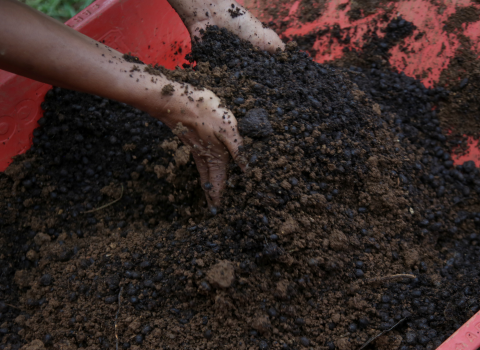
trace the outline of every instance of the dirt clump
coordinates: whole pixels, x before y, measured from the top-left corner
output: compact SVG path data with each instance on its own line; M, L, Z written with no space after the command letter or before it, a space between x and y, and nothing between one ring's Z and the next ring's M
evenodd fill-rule
M173 93L175 90L172 84L166 84L162 89L162 95L173 95Z
M248 137L254 138L259 137L266 137L272 134L273 130L270 122L268 119L268 112L264 109L259 108L255 108L250 110L246 113L245 117L241 119L238 125L240 132L244 135Z
M232 3L231 8L228 9L229 15L230 13L231 18L235 18L241 16L245 14L245 10L244 12L241 8L238 7L233 4Z
M227 261L220 261L209 269L206 275L207 280L213 287L218 288L227 288L231 286L235 278L235 274L233 265Z
M466 7L457 6L454 13L451 15L449 17L445 23L444 30L448 32L453 32L453 31L461 29L463 24L467 24L480 20L480 9L474 6L464 6Z

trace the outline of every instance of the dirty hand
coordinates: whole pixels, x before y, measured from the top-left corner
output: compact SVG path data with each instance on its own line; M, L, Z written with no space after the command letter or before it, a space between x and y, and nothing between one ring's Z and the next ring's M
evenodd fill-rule
M235 117L224 108L219 108L220 100L210 91L190 91L186 95L182 84L171 82L163 75L154 78L124 59L121 53L82 34L17 1L11 0L0 0L0 68L34 79L57 86L101 96L126 103L149 113L154 117L161 120L178 133L181 140L191 147L210 206L219 206L221 191L225 187L226 169L231 154L238 164L238 148L241 144L241 138L237 131ZM171 83L175 91L171 94L162 93L163 87ZM195 17L191 12L189 18Z
M163 93L158 106L153 109L147 108L147 112L159 119L172 129L174 133L187 145L189 146L199 172L202 187L205 191L210 210L215 213L217 207L220 203L221 194L225 186L227 165L231 155L236 163L243 169L245 165L239 154L239 148L242 144L242 140L238 132L236 119L229 110L219 107L221 101L214 93L208 90L198 91L190 87L186 90L183 84L170 82L168 94Z
M284 49L285 45L274 31L263 26L261 22L257 19L248 11L235 1L215 0L193 0L189 1L181 0L168 0L169 2L179 14L189 31L192 38L201 37L200 30L205 28L209 25L216 25L227 29L237 35L242 39L250 41L253 45L273 53L277 48Z

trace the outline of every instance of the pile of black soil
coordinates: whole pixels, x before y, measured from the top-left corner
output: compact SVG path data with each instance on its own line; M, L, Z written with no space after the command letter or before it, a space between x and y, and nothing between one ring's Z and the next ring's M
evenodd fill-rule
M4 241L15 248L12 259L22 262L7 271L15 286L7 287L19 294L15 305L23 316L1 315L4 348L17 348L23 339L31 345L65 349L88 348L122 348L205 349L357 349L364 346L381 349L434 349L479 309L477 227L480 222L478 205L479 171L471 161L455 168L449 154L452 146L441 131L434 107L448 95L443 89L427 89L411 78L373 68L368 76L361 68L335 69L315 63L290 42L286 51L272 54L260 51L226 31L212 27L194 47L190 58L197 66L172 72L158 69L171 78L184 83L186 91L205 87L213 90L234 113L245 141L244 153L250 164L245 173L231 163L222 209L214 216L202 217L202 198L190 154L163 125L128 107L94 97L56 89L47 96L42 126L35 131L34 147L16 160L1 177L1 227Z
M120 103L57 88L48 92L43 106L45 113L33 135L33 145L27 153L17 157L15 161L0 177L0 225L2 234L0 238L0 335L3 339L0 346L3 350L8 343L14 348L21 346L25 330L24 317L28 317L18 300L20 284L12 283L16 271L37 268L40 260L39 249L45 242L54 241L63 243L63 233L67 237L86 241L89 236L96 236L102 229L119 230L124 238L128 234L127 223L136 222L147 227L155 227L164 220L173 220L177 217L182 217L199 215L205 203L203 192L198 183L198 173L189 152L164 124L139 111ZM67 261L81 250L77 244L69 248L61 248L55 257L48 257L54 261ZM45 298L38 298L33 302L30 297L26 307L40 307L49 301ZM13 322L20 315L20 322Z
M392 96L401 95L400 100L406 92L400 91L402 84L395 86L378 82L394 79L390 74L397 70L389 64L392 49L397 48L407 54L411 53L415 54L415 50L405 44L404 39L410 37L417 40L423 37L425 33L417 29L413 22L407 21L387 7L385 14L376 21L370 21L363 36L363 45L359 47L352 47L350 34L358 32L357 24L342 29L339 25L326 26L315 30L305 35L283 39L296 41L300 49L306 51L314 58L319 51L313 47L319 38L328 39L328 45L333 47L339 45L344 46L344 57L329 62L331 66L345 68L353 67L362 69L362 73L367 77L365 91L372 89L378 93ZM480 85L480 60L477 53L472 50L475 44L464 32L469 24L476 22L480 19L480 12L475 6L459 7L449 16L442 29L447 33L453 34L458 38L459 44L454 57L450 59L448 67L442 71L440 78L436 85L440 88L449 89L452 93L444 93L443 100L436 102L439 125L446 133L452 133L456 138L450 137L457 145L456 154L464 154L468 147L465 135L472 136L478 140L480 125L480 119L478 115L479 105L477 92ZM357 2L350 2L351 8L348 14L353 21L371 13L372 8L377 10L383 6L382 1L366 1L361 4ZM445 5L436 4L438 11L443 11ZM419 73L415 78L419 80L423 78L423 74ZM381 38L376 34L380 28ZM385 90L387 85L394 88ZM362 14L357 18L356 13ZM278 19L275 23L278 28ZM322 50L328 50L327 46Z
M345 46L343 50L344 56L339 60L332 61L333 65L342 66L352 65L363 67L370 67L374 65L378 67L384 66L389 69L388 61L391 56L390 50L394 47L400 45L403 52L407 49L402 48L403 40L413 34L416 29L414 24L392 13L386 13L379 22L370 23L367 27L363 35L364 43L361 47L348 47L347 45L351 44L351 34L354 34L359 29L355 26L342 28L337 24L322 27L302 36L294 36L288 39L296 41L300 49L309 53L312 57L316 56L318 51L313 48L316 41L321 38L326 37L331 47L338 45ZM381 36L377 35L380 26ZM416 35L420 35L417 30Z

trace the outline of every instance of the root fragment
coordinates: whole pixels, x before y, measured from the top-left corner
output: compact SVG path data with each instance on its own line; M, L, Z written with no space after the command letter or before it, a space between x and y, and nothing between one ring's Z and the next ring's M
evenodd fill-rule
M105 208L112 205L120 200L123 196L123 190L124 192L123 183L121 186L121 193L119 198L109 203L98 208L93 209L88 211L83 212L84 214L94 212Z
M381 336L386 333L390 331L396 327L398 325L404 321L407 317L405 317L399 321L394 325L390 328L384 331L383 331L375 336L371 338L358 349L358 350L362 350L363 349L373 341Z

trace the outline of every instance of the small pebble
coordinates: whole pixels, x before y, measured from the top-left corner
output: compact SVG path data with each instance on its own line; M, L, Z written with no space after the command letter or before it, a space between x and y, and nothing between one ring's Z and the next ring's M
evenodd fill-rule
M300 343L304 346L308 346L310 345L310 341L309 339L305 337L301 337L300 339Z
M259 350L265 350L269 349L268 343L264 340L261 340L259 343Z
M41 285L46 286L47 286L51 285L52 281L52 276L49 274L45 274L41 277L40 281Z
M135 337L134 339L137 344L142 344L143 340L143 336L140 334L136 336Z
M204 333L204 337L208 340L210 340L211 339L213 335L212 336L212 331L209 329L207 329Z

